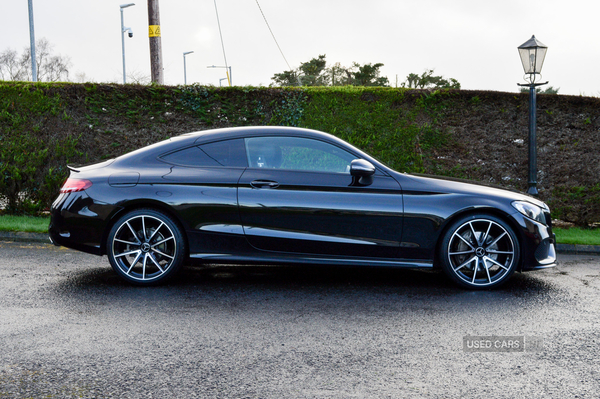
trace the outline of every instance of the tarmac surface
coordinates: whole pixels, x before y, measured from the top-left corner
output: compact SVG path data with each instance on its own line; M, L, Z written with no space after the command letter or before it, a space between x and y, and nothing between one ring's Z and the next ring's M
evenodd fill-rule
M600 389L600 257L585 255L561 255L557 268L515 275L506 285L497 290L475 292L458 289L440 273L429 271L343 267L189 266L169 285L150 288L132 287L121 281L108 265L107 259L41 243L0 242L0 398L55 398L352 398L444 398L477 397L496 398L599 397Z

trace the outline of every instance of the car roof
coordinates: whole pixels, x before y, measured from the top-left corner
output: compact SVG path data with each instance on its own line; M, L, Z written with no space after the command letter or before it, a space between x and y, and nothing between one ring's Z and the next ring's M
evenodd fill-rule
M210 142L231 139L264 136L272 136L281 135L310 138L325 141L351 151L359 158L365 159L371 162L381 171L385 173L397 173L375 158L365 153L359 149L331 134L315 130L303 128L282 126L247 126L243 127L219 128L187 133L147 146L121 156L114 160L113 166L129 168L133 165L156 163L161 155L178 149Z
M132 151L115 159L115 163L144 162L150 161L167 152L183 147L201 144L207 142L238 138L248 137L278 135L284 134L288 136L308 137L336 143L347 148L349 144L330 134L314 130L294 127L270 126L250 126L246 127L237 127L213 129L187 133Z

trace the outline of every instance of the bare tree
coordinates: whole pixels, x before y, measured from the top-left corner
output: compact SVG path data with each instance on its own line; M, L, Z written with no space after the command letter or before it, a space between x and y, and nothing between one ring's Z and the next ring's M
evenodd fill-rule
M20 57L14 49L8 49L0 53L0 79L7 81L22 81L28 79L28 71L27 64L23 62L22 57Z
M142 72L138 70L133 70L127 74L127 81L133 84L144 85L149 85L152 81L151 76L146 73Z
M53 47L47 39L41 38L36 43L36 62L38 74L38 81L46 81L50 82L59 81L67 81L69 77L69 68L71 63L69 57L51 54ZM31 75L31 61L30 50L28 46L20 56L14 49L8 49L0 54L0 79L8 81L25 81L30 79Z

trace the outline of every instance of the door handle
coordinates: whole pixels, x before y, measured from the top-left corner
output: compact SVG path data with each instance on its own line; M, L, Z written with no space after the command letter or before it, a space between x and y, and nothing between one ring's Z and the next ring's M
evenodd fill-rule
M279 185L279 183L274 181L266 180L255 180L250 183L251 187L258 188L277 188Z

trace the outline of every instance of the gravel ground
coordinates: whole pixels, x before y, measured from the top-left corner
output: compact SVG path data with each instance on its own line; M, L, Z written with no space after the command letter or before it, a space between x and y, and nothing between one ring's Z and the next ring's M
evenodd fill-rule
M104 259L48 245L0 242L0 398L360 398L449 398L472 397L500 398L595 397L600 396L600 321L600 257L562 256L559 268L514 276L506 286L496 291L471 292L456 288L439 272L407 270L297 267L187 267L178 279L164 287L136 288L121 282ZM469 352L466 342L475 336L524 337L525 348L517 352Z

